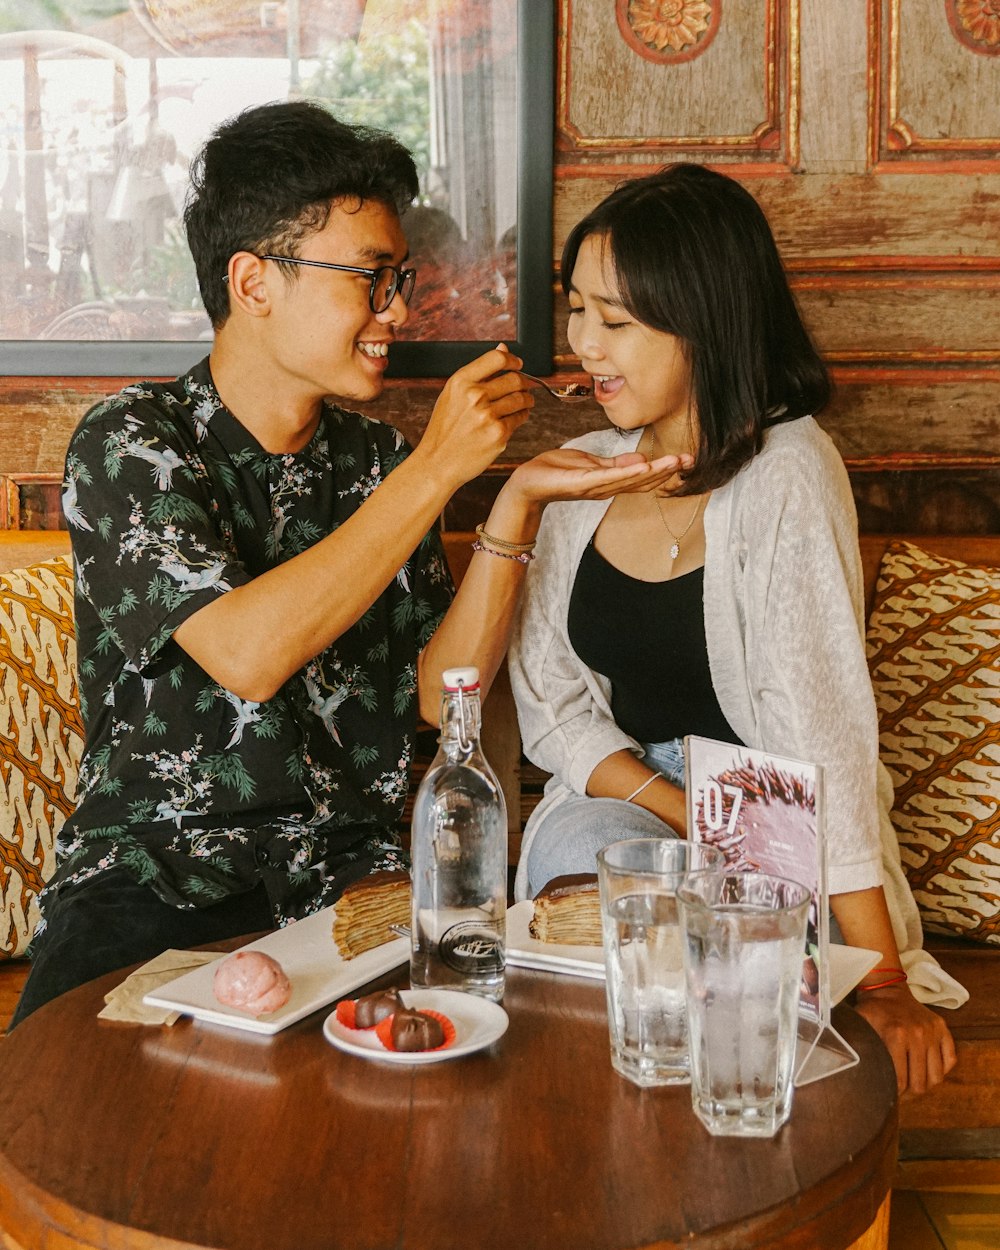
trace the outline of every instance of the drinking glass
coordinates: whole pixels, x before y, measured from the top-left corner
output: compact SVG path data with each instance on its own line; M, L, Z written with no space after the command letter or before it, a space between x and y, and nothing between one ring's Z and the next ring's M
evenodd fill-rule
M688 1082L689 1074L684 978L676 895L678 889L689 873L721 866L724 858L717 849L669 837L621 840L604 847L597 855L605 964L611 1058L615 1070L640 1087Z
M772 1137L790 1116L792 1102L798 1011L810 893L806 885L760 872L733 873L720 872L689 877L678 894L689 1022L692 1105L697 1116L712 1135Z

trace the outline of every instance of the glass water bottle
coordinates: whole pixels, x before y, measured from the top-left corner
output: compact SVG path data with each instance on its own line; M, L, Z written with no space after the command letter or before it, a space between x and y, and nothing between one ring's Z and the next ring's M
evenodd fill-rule
M504 797L496 775L485 758L480 745L481 712L478 670L474 667L447 669L443 675L441 730L438 751L417 791L411 826L412 904L410 980L413 988L447 988L474 993L496 1001L503 997L505 972L507 871L507 817Z

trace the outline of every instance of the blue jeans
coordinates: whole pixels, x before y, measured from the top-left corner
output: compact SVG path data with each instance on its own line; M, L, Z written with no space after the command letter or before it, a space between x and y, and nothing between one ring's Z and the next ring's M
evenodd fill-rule
M678 837L674 829L638 804L619 799L574 795L564 801L539 823L527 854L528 897L534 897L547 882L560 875L596 873L596 853L611 842L639 837ZM681 738L665 742L643 744L645 763L662 774L667 780L683 789L685 784L683 744Z

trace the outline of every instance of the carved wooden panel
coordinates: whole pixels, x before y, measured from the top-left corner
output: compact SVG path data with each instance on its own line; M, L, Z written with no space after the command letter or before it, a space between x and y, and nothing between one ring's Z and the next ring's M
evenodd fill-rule
M887 178L849 174L808 173L801 176L755 177L721 162L716 167L737 177L760 202L770 222L788 268L944 270L1000 269L1000 173L965 172L960 176L929 177L904 171ZM652 170L656 165L624 167L604 164L574 171L574 176L557 181L554 208L554 246L557 259L571 226L625 178Z
M873 5L873 41L880 54L876 62L878 81L871 95L874 155L882 161L927 160L929 156L1000 161L1000 6L992 0L899 0L869 0Z
M560 0L558 115L558 146L565 151L711 154L724 153L733 158L793 164L797 158L798 81L798 0L668 0Z
M806 323L827 362L1000 364L1000 272L983 276L917 273L885 275L881 273L793 275L791 284Z
M914 535L981 534L1000 534L1000 457L993 467L969 469L958 467L943 469L940 464L911 469L905 466L889 469L868 466L858 470L849 469L861 531L871 533L906 533Z
M820 418L849 465L864 529L932 533L1000 533L1000 367L949 369L834 367L835 399ZM87 407L125 382L124 378L62 381L42 378L28 391L22 379L0 379L0 472L60 474L70 433ZM470 530L486 516L512 465L601 425L605 418L597 404L563 405L539 392L532 418L516 432L499 464L459 490L442 518L448 529ZM401 429L411 442L418 442L442 383L428 379L390 383L380 401L363 407L366 413ZM572 361L566 361L566 379L583 380Z
M804 316L835 376L836 397L821 418L849 465L865 528L986 532L1000 530L1000 58L1000 0L548 0L556 17L559 66L556 127L555 260L571 226L620 182L674 160L702 160L738 177L764 206ZM69 435L87 406L125 380L0 379L0 473L59 473ZM450 528L466 529L483 519L510 466L603 423L598 405L563 406L539 393L532 419L516 433L498 467L461 490L444 515ZM392 385L368 411L418 441L441 385L429 379ZM582 377L565 337L565 307L560 293L556 302L556 366L564 381Z
M789 276L803 319L827 364L956 365L1000 366L1000 273L980 276L864 273L793 274ZM567 309L560 291L557 300L554 352L558 361L569 368L575 363L567 338Z

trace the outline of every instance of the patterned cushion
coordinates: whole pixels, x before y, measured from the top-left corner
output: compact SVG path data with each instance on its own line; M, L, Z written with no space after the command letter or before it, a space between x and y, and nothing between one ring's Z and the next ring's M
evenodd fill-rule
M868 655L879 712L881 755L895 786L893 817L899 836L902 858L925 928L1000 946L1000 569L978 567L937 557L903 541L891 542L883 560L868 632Z
M36 896L54 868L54 839L73 807L83 735L78 703L73 615L73 579L69 562L62 557L0 575L0 959L22 955L37 921Z

